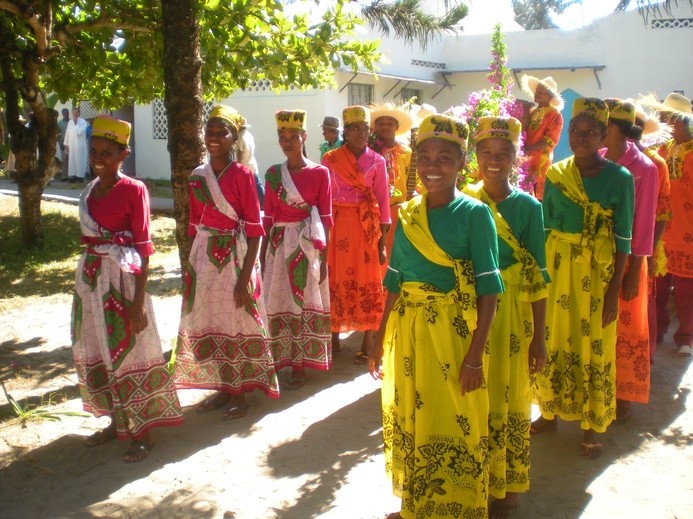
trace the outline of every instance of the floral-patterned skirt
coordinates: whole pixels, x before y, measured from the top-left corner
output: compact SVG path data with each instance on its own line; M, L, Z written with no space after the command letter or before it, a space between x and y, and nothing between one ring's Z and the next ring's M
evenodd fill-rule
M236 308L234 292L247 249L246 240L242 232L222 233L202 233L198 229L183 276L184 291L180 325L174 360L174 376L177 387L221 390L233 394L241 394L258 389L273 399L279 396L278 382L264 324L266 320L264 301L260 291L259 261L251 276L253 291L249 303L241 308Z
M406 282L388 320L384 339L382 396L384 444L387 472L391 476L394 493L402 498L401 514L403 518L435 517L440 518L487 518L488 480L488 395L486 386L462 396L459 380L463 359L470 345L472 335L462 319L453 297L421 283Z
M578 245L564 234L552 230L546 241L547 269L552 281L548 286L547 315L547 366L534 377L534 398L540 407L543 417L551 419L557 416L568 421L580 420L580 427L584 430L592 429L599 433L604 432L615 416L616 320L603 329L602 320L604 296L612 271L613 257L609 251L611 246L598 235L595 239L595 253L587 257L581 253Z
M526 492L529 488L530 439L529 434L532 397L529 372L529 347L534 333L532 309L531 303L520 301L519 285L510 283L504 275L505 292L498 295L497 310L488 339L489 359L488 369L490 474L489 491L492 496L502 499L507 492Z
M381 268L377 246L371 244L366 241L358 205L353 204L333 203L334 225L329 237L328 250L329 279L331 318L331 332L362 331L378 329L384 308L384 292L382 284Z
M131 329L128 313L135 291L135 275L124 273L110 257L86 253L79 258L76 275L71 324L72 348L84 410L98 416L113 416L118 438L123 440L143 438L152 427L181 425L183 419L179 402L170 375L165 365L150 296L145 295L145 309L148 321L147 327L136 335Z
M319 251L315 249L310 238L305 231L306 223L302 221L288 224L275 224L270 233L266 256L263 281L268 318L269 340L277 370L288 366L327 370L331 367L330 315L328 279L320 283L320 262Z
M648 286L647 263L645 260L640 268L638 294L634 299L627 301L619 298L619 315L617 327L616 360L616 395L618 399L634 402L645 403L649 402L650 380L650 355L648 313Z

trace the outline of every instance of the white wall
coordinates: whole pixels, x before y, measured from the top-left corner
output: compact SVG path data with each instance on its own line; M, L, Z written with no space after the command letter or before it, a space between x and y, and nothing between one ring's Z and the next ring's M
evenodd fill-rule
M554 76L561 90L570 88L582 95L600 97L629 97L654 90L662 98L672 91L681 90L688 98L693 97L693 70L690 51L693 47L693 32L690 28L668 29L649 29L636 10L604 17L587 27L570 31L553 30L508 32L505 37L510 67L549 67L526 72L539 77ZM314 160L318 159L318 146L323 137L318 126L325 115L341 116L341 111L348 102L348 88L338 91L353 75L346 72L338 72L336 89L296 91L277 94L270 92L238 92L225 101L246 116L256 141L256 154L261 172L284 159L276 141L275 111L284 108L300 108L308 111L308 156ZM443 81L440 72L432 68L412 65L411 59L445 63L447 70L487 69L491 59L490 34L478 35L447 36L431 44L426 51L391 38L382 39L381 49L388 62L380 64L380 72L393 75ZM170 164L165 140L154 140L150 106L135 106L135 121L137 140L137 173L139 177L170 178ZM453 74L448 78L454 85L453 89L445 88L435 99L431 99L441 86L412 83L409 87L423 90L424 100L440 110L465 102L470 92L488 87L486 72ZM377 81L372 76L360 75L353 82L374 84L374 102L399 101L393 98L404 84L399 84L385 99L384 94L395 84L395 80L384 78ZM601 88L591 69L559 70L549 68L570 65L606 65L605 69L598 72ZM674 17L691 18L693 14L688 3L682 1L679 7L673 6ZM374 38L374 33L364 33L363 38Z

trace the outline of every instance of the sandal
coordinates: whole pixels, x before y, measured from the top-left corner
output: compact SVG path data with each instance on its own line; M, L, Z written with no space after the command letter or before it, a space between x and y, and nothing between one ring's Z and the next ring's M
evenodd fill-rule
M362 351L359 352L359 353L355 355L353 361L355 365L366 365L368 362L368 358L369 358L368 354Z
M556 432L558 423L556 419L551 420L540 417L532 422L530 426L530 434L539 434L547 432Z
M584 440L581 444L581 457L587 459L595 459L601 456L602 452L603 444L601 443L584 442Z
M206 398L197 406L196 410L198 413L202 413L214 410L224 406L231 400L231 395L228 393L223 391L219 391L214 394Z
M286 390L296 390L304 386L306 379L305 373L297 374L293 371L290 376L282 383L282 388Z
M235 403L228 407L226 411L223 416L223 419L227 421L233 420L245 417L247 413L249 406L247 402L244 401L240 403Z
M489 519L504 519L511 515L513 511L517 509L519 505L519 501L514 502L505 502L501 499L497 499L490 505L489 510Z
M147 458L153 446L153 442L144 440L133 440L130 446L124 455L123 460L126 463L133 463L141 461Z
M109 441L117 438L117 434L116 430L115 425L111 425L101 430L97 431L86 438L83 443L85 447L93 447L104 444Z

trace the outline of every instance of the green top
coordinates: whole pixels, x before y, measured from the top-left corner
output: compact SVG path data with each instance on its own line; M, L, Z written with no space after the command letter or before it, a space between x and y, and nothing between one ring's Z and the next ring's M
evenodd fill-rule
M489 208L481 202L463 194L445 206L428 210L429 228L436 243L451 257L458 260L464 259L471 260L477 296L500 293L504 290L498 266L498 251L495 227ZM445 292L455 288L455 278L453 269L432 263L423 256L406 237L401 225L397 225L390 263L384 281L385 288L392 293L399 293L401 282L412 281L430 284Z
M613 209L613 227L617 252L630 253L631 249L632 225L634 213L634 183L632 175L622 166L609 162L595 177L581 178L586 194L590 201L599 203L602 209ZM544 197L542 201L545 230L553 229L569 233L581 233L583 228L584 210L564 195L547 177L544 190ZM550 167L562 169L572 157L554 164ZM597 229L601 225L601 221L597 221Z
M329 151L333 150L339 147L343 144L343 140L340 138L338 138L333 145L329 145L327 141L323 141L319 146L320 152L320 161L322 161L323 156Z
M546 269L546 257L544 223L541 203L534 197L514 187L510 196L496 205L503 218L508 224L513 234L520 244L524 246L535 259L542 273L545 282L551 282ZM499 238L498 242L499 256L499 267L503 271L517 262L512 249L504 240Z

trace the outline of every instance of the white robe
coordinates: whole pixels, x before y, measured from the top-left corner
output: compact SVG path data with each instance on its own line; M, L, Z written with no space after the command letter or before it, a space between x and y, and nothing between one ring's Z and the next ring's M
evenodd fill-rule
M64 145L68 147L69 152L68 159L68 177L75 177L84 178L88 168L88 153L86 135L88 124L83 118L78 118L76 124L73 119L70 119L65 132Z

